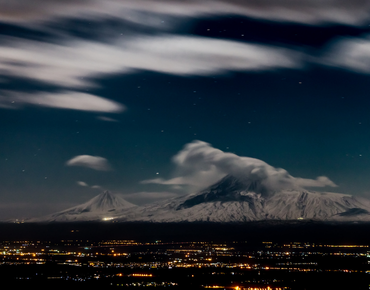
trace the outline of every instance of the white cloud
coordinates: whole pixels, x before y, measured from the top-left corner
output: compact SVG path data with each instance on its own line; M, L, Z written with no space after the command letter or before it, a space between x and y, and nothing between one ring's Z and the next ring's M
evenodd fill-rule
M0 70L4 75L25 78L61 86L77 88L92 86L91 78L116 73L131 73L137 70L146 70L169 74L184 75L209 75L223 73L228 71L261 70L272 70L282 68L296 68L301 66L300 59L300 53L285 48L245 43L234 41L191 36L177 36L164 34L159 36L148 36L127 38L110 43L101 43L77 39L73 39L57 44L53 44L3 36L3 43L0 48Z
M88 41L71 39L67 41L56 44L21 39L19 38L3 37L4 42L1 47L0 62L0 71L5 75L26 78L55 85L75 88L80 87L86 87L94 85L88 78L111 73L123 72L128 68L124 68L125 56L122 52L124 48L110 44L101 44Z
M320 176L315 179L309 179L299 178L295 178L294 183L301 187L323 187L328 186L332 187L336 187L338 186L327 177L325 176Z
M118 113L125 110L125 106L116 102L90 94L70 91L65 91L54 93L36 92L32 93L14 92L2 90L0 93L0 105L6 106L4 108L11 107L16 108L20 105L30 105L55 108L97 112Z
M318 60L319 63L326 65L337 67L354 71L359 73L363 73L370 74L370 35L364 35L363 38L341 38L336 40L329 46L328 51L323 57Z
M86 187L88 186L88 184L82 181L77 181L77 184L81 186Z
M296 178L292 176L284 169L273 167L261 160L248 157L241 157L232 153L226 153L218 149L213 148L210 144L200 141L195 141L186 145L172 160L176 167L175 177L167 180L158 178L159 179L146 180L141 183L149 183L169 185L185 185L190 186L194 190L200 190L218 181L226 175L233 175L253 182L258 180L264 189L268 191L289 188L294 188L336 186L331 180L324 176L313 179Z
M80 155L74 157L68 161L66 163L67 166L78 166L85 167L100 171L107 171L111 170L111 167L107 159L103 158L104 157L85 155Z
M100 186L98 185L94 185L90 187L94 189L100 189L98 190L104 189Z
M166 73L182 75L209 75L221 73L229 71L260 70L273 70L279 68L296 68L301 66L300 61L300 54L291 50L282 48L276 47L245 43L234 41L201 37L189 37L165 35L157 37L148 37L136 39L126 44L132 54L133 60L130 64L130 68L150 70Z
M367 23L370 13L370 0L299 0L247 0L170 0L124 0L76 0L72 1L64 0L20 0L14 1L0 0L0 20L28 24L54 20L58 16L63 17L92 19L112 17L123 18L135 22L150 22L150 17L145 17L144 13L156 13L162 15L192 17L202 15L217 15L233 14L278 21L288 21L311 24L326 23L341 23L355 25Z

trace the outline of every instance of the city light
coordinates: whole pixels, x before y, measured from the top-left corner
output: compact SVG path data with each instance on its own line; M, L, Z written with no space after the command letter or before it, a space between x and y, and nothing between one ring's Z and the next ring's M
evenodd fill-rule
M6 266L27 265L45 265L47 261L58 266L68 267L91 268L92 274L83 278L77 275L71 278L73 271L62 272L60 276L44 274L45 279L59 279L81 281L113 277L124 280L130 278L136 281L124 282L126 286L145 287L171 287L178 284L172 281L154 281L150 279L155 276L156 280L161 277L149 272L154 270L167 271L186 271L186 278L195 281L200 281L206 272L217 280L221 278L228 283L210 285L206 284L201 287L209 289L246 290L288 290L293 289L288 286L275 285L277 280L265 277L271 273L283 277L297 273L306 273L317 274L337 272L346 276L359 275L368 275L369 271L366 266L370 264L368 246L345 245L345 252L332 245L293 242L289 244L270 243L262 242L259 248L249 249L244 243L244 248L229 247L226 243L221 250L219 244L206 242L170 242L166 243L148 242L141 242L133 240L122 240L86 241L69 239L56 242L44 241L5 241L0 243L1 264ZM322 258L329 259L338 257L360 262L356 267L341 267L334 262L330 267L320 268L319 262ZM295 246L288 251L286 245ZM27 276L19 276L18 279L27 279ZM100 269L105 269L107 273L103 275ZM120 273L108 274L119 269ZM281 279L280 284L286 283Z
M101 220L106 221L107 221L115 219L112 217L106 217Z

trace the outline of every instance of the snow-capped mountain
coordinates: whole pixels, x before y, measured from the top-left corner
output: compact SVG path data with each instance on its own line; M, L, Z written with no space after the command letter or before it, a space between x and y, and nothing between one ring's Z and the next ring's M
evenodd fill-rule
M81 221L106 220L111 219L119 211L121 214L125 211L136 206L132 204L120 197L112 194L108 191L104 191L104 192L93 198L85 203L47 216L28 220L33 222L44 221L57 221L61 222L68 221Z
M112 219L123 222L130 221L161 222L194 222L198 221L219 222L240 222L270 220L297 220L301 219L308 220L337 221L370 221L370 201L345 194L318 192L294 189L268 192L259 181L252 181L228 175L215 184L196 194L174 198L164 203L160 203L144 206L136 206L115 195L105 192L83 204L42 218L30 220L28 221L83 221L106 220Z
M231 176L226 176L222 180L197 194L184 197L176 198L164 204L159 204L136 208L127 212L118 219L122 221L178 222L183 221L239 222L263 220L290 220L305 219L346 221L351 220L370 220L370 201L361 200L347 194L313 192L305 190L284 190L276 192L266 192L258 181L245 180Z

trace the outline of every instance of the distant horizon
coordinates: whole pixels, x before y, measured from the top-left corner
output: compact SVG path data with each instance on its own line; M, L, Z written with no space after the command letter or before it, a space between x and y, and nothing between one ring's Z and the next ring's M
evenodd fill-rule
M222 177L217 181L204 188L191 193L174 194L170 192L143 192L128 194L123 194L119 192L115 192L108 189L99 188L95 195L77 204L71 204L67 207L59 210L53 210L51 209L46 213L34 216L12 217L7 217L0 220L23 220L36 217L43 216L72 208L80 205L108 192L109 193L120 197L136 206L147 206L151 204L158 204L165 203L169 200L178 197L194 196L211 187L225 179L225 177L232 176L231 174L228 174ZM331 194L345 195L352 196L352 195L344 193L323 190L319 187L297 188L292 187L292 188L279 189L274 192L278 192L282 190L295 191L303 191L324 193ZM163 195L153 200L150 200L151 197L156 194ZM143 198L146 198L147 200L143 202Z
M247 178L227 175L214 184L196 194L190 194L164 199L155 203L148 203L139 205L126 200L124 195L114 194L106 190L87 201L78 205L47 215L19 219L15 221L28 223L39 222L81 222L85 221L144 222L164 223L173 222L196 222L237 223L253 221L278 221L311 220L322 221L355 222L370 221L370 199L359 199L350 195L327 192L310 191L299 187L282 187L275 191L268 179L261 179L256 182Z

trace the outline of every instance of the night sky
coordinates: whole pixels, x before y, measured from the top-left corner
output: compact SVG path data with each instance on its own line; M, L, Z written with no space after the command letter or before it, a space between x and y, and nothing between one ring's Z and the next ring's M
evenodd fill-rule
M52 0L0 0L0 219L32 217L50 213L84 202L107 189L136 204L145 204L200 190L235 170L243 171L246 163L268 175L278 172L288 176L294 186L315 190L347 193L370 198L370 1L260 0L220 0L216 1L176 0Z

